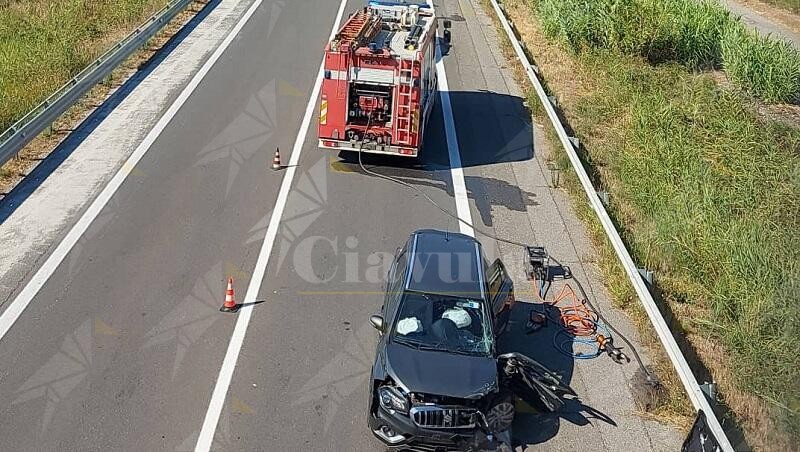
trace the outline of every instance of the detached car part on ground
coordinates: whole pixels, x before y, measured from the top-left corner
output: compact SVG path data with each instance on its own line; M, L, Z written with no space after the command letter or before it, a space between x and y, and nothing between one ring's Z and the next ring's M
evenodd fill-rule
M495 450L499 445L496 434L509 430L515 414L514 395L539 409L553 411L563 406L561 396L576 393L549 370L529 357L516 353L497 355L495 344L497 336L505 330L514 300L513 284L500 259L488 266L478 241L466 235L434 230L421 230L413 233L404 247L398 250L388 276L385 299L380 314L370 319L380 334L370 385L369 426L374 435L391 449L452 450Z

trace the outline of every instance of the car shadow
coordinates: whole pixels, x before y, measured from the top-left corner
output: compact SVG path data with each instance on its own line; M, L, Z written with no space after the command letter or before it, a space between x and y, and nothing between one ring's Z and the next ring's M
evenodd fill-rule
M131 94L133 90L145 80L178 46L217 6L222 0L211 0L178 32L146 61L139 65L137 72L116 89L110 96L78 125L69 134L47 157L43 158L29 174L0 200L0 225L8 218L91 134L115 108Z
M573 349L568 337L559 332L561 328L550 319L558 319L558 309L539 303L517 302L512 309L507 330L498 340L498 353L519 352L537 361L561 377L563 382L569 384L572 380L575 362L573 357L568 355ZM514 446L523 446L544 443L558 434L562 420L580 426L589 425L595 420L616 426L615 420L598 410L584 404L579 397L566 397L562 408L554 413L532 407L518 400L517 405L517 412L512 429ZM531 311L544 314L548 319L544 327L532 333L527 326ZM556 348L555 343L562 345L563 353Z

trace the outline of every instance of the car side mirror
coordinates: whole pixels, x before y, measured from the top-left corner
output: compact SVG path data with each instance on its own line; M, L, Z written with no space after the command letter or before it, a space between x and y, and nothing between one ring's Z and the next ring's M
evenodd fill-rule
M385 326L383 317L382 317L378 315L372 315L370 318L370 322L376 330L378 330L383 335L384 331Z

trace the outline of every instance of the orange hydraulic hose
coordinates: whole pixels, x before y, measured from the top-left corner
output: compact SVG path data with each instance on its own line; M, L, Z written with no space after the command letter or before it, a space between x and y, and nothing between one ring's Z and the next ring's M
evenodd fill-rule
M597 314L591 309L587 305L567 282L551 302L543 299L537 285L535 275L533 281L534 291L539 301L545 304L553 307L559 310L559 317L558 322L565 331L575 336L591 337L596 334L598 318Z

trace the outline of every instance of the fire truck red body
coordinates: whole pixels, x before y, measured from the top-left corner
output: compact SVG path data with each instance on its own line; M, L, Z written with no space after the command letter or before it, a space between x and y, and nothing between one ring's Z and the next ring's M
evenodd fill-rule
M370 2L367 6L351 15L325 49L324 76L321 92L319 128L319 147L332 149L412 156L418 155L421 147L424 128L431 111L436 92L435 49L436 43L436 19L432 5L400 2Z

